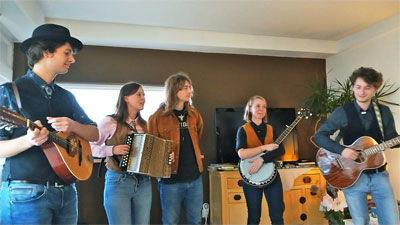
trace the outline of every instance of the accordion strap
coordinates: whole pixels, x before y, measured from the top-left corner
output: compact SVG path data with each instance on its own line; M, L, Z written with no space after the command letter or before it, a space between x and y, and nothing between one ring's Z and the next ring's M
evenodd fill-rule
M102 177L103 171L104 166L105 168L105 159L107 158L102 158L100 163L98 169L97 177Z

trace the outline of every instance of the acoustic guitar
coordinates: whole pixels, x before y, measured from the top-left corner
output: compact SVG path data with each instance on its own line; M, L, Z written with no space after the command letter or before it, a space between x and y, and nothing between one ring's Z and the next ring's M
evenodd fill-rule
M367 136L359 137L351 146L346 146L361 152L356 160L352 160L345 158L339 154L333 153L321 147L317 153L316 158L320 171L328 183L335 188L342 189L352 186L359 178L363 170L370 169L375 169L384 165L386 161L383 151L396 145L400 144L400 136L394 138L379 144L372 138Z
M45 154L54 172L66 183L72 183L78 180L87 180L91 175L93 168L93 158L89 142L77 135L72 133L56 132L49 132L48 141L40 146ZM0 122L1 124L0 129L11 129L17 127L27 127L31 129L37 128L42 129L30 120L25 118L17 113L10 110L0 105Z

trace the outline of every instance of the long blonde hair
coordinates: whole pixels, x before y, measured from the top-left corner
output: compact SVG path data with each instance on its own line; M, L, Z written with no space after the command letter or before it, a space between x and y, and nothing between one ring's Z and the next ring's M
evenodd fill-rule
M193 94L193 91L192 82L188 75L186 73L182 72L178 72L169 76L165 82L165 98L166 96L165 105L165 109L164 111L166 114L172 111L177 105L179 101L177 96L177 92L181 90L184 86L186 81L188 81L191 86L192 90L191 96L192 98ZM188 110L192 108L191 102L191 97L188 103L187 101L184 105L184 109Z
M265 98L261 96L257 95L254 96L250 97L246 105L243 119L247 122L250 123L252 120L251 108L255 99L259 99L264 100L267 105L267 102ZM265 123L267 123L267 112L262 120Z

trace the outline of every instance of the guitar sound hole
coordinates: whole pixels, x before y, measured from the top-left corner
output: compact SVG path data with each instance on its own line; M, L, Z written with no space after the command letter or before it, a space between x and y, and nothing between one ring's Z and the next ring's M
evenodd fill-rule
M365 160L366 162L366 158L367 158L365 154L366 153L360 150L356 150L359 152L360 152L360 153L355 161L355 162L360 163L364 162Z
M240 200L241 198L241 196L239 195L234 195L234 200Z
M300 197L299 200L300 203L303 204L306 202L306 198L304 197Z

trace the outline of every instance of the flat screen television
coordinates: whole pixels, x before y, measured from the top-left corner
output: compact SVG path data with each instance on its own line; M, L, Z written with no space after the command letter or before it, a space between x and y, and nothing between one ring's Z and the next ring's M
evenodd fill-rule
M246 122L243 120L244 108L215 108L215 125L216 139L217 159L218 163L225 163L238 164L239 158L236 149L236 136L238 128ZM278 136L295 120L296 117L295 108L267 108L268 123L272 125ZM296 129L293 129L283 142L285 149L285 155L280 159L283 161L298 161L298 147Z

